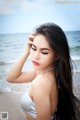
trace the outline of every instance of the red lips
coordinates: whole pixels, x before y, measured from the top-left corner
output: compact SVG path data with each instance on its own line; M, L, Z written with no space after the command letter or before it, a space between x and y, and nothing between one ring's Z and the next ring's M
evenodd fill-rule
M35 66L38 66L40 64L38 62L34 61L32 61Z

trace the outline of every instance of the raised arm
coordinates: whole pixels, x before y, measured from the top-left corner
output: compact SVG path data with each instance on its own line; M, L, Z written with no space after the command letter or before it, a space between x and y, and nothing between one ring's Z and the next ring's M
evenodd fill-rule
M12 67L10 71L8 72L7 76L7 80L8 82L17 83L30 82L33 78L34 80L35 75L35 71L29 72L22 72L22 67L23 69L24 64L28 57L30 53L31 44L32 44L34 37L34 36L35 35L31 34L28 39L28 43L25 50L18 60L17 61Z

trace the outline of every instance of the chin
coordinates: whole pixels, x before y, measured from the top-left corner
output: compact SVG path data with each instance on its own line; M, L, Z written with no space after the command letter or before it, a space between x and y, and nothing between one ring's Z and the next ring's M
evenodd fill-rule
M34 66L32 67L36 70L42 70L44 68L41 68L37 66L38 67Z
M39 70L41 68L34 66L32 67L36 70Z

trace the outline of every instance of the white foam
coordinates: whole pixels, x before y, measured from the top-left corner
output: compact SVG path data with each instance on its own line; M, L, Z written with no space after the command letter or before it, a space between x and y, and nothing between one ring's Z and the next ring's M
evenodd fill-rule
M5 88L0 88L0 92L11 92L11 88L7 87Z
M80 60L80 56L72 56L72 58L71 56L72 60L74 60L79 61Z

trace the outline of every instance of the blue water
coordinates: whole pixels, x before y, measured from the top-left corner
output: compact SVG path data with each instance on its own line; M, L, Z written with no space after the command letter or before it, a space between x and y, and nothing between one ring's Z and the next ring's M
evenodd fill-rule
M25 33L20 34L22 33L18 34L4 34L0 35L0 92L4 92L17 91L22 92L23 89L24 91L26 84L12 84L7 82L6 79L6 75L8 71L11 67L13 63L14 63L24 50L26 46L27 42L28 33L25 34ZM68 39L69 44L70 48L70 51L71 57L74 62L76 66L75 68L74 66L74 71L80 72L80 31L67 31L69 32L65 32ZM24 66L24 68L25 70L27 66L28 70L31 69L31 63L29 58L26 64L26 66ZM77 66L77 70L76 68Z

